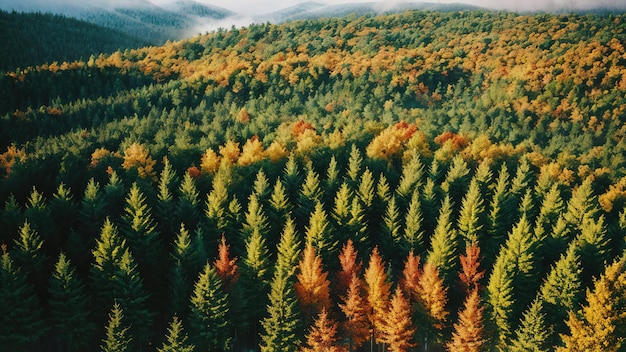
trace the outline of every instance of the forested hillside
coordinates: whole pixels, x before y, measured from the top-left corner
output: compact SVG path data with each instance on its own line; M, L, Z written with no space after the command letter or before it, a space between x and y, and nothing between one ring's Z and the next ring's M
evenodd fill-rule
M48 62L60 62L87 59L94 53L111 53L121 49L136 48L147 45L148 42L111 29L104 28L93 24L58 15L35 13L11 13L0 10L0 31L3 41L0 59L0 70L9 71Z
M623 15L519 15L506 13L409 11L396 15L300 21L219 31L168 45L93 56L84 61L41 64L0 76L0 178L2 265L0 273L0 344L9 351L154 351L323 351L435 351L620 350L625 348L626 246L626 118L626 22Z

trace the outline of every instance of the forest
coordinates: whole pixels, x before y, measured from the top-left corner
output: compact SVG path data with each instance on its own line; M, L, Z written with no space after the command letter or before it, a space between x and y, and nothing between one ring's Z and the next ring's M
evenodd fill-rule
M0 346L7 351L617 351L626 350L626 52L626 22L622 14L557 15L475 11L442 12L408 11L400 14L308 20L225 29L162 45L94 54L77 61L46 60L24 68L0 71L0 307Z

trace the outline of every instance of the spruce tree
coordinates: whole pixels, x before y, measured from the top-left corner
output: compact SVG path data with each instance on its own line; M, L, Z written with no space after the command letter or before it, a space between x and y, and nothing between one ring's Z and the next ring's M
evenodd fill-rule
M161 347L156 349L159 352L191 352L195 351L195 346L188 342L188 337L183 328L182 322L175 314L172 320L169 325L167 334L166 339Z
M181 222L185 224L187 228L192 229L198 226L200 219L200 205L199 194L194 180L189 173L185 173L178 190L178 199L175 206L175 210L176 218Z
M396 191L403 200L407 202L414 192L420 188L424 174L424 168L419 153L415 150L410 151L410 160L403 165L401 177Z
M524 314L521 321L521 324L515 333L516 337L512 341L509 350L513 352L524 352L528 351L539 352L546 352L551 350L549 343L550 330L546 327L545 320L546 315L542 311L543 309L541 300L535 300Z
M461 204L461 200L467 189L470 171L466 162L459 154L453 158L452 163L441 186L444 191L451 199L454 204Z
M167 157L163 157L163 170L161 171L157 187L157 202L155 208L155 216L158 220L158 227L160 231L168 241L175 232L178 225L176 222L175 211L175 201L174 197L175 191L175 185L179 184L180 181Z
M20 269L13 261L6 249L6 245L2 245L2 254L0 272L0 312L0 345L8 351L22 351L29 348L29 345L40 339L46 332L46 326L43 321L42 316L42 312L39 300L36 295L32 286Z
M440 274L447 286L452 284L458 270L458 246L457 231L453 228L452 217L452 206L450 197L446 196L443 200L434 234L431 238L431 249L428 254L426 261L437 268Z
M133 351L132 344L131 346L132 338L128 330L128 325L124 319L123 308L116 302L111 310L106 328L106 336L101 346L101 352L128 352Z
M487 288L487 314L489 321L489 329L493 331L491 342L495 348L502 350L508 345L508 341L513 331L514 311L515 306L513 281L514 271L514 267L505 250L503 250L496 260L489 278Z
M342 237L337 239L341 242L345 242L349 237L349 223L351 215L350 212L351 200L353 195L347 183L344 181L335 194L331 216L334 227L339 235Z
M109 176L109 179L107 183L104 187L104 198L106 206L107 216L116 220L122 215L124 207L124 197L126 193L122 180L118 177L117 172L113 171Z
M331 224L328 220L327 214L321 202L315 204L314 210L310 215L309 222L305 233L306 243L315 247L324 260L330 267L334 267L334 260L338 246L338 242L331 228Z
M318 174L313 169L312 165L309 163L307 167L307 173L303 183L302 183L297 203L298 205L296 212L297 219L306 219L314 210L318 203L322 202L323 196L323 192L321 188Z
M37 231L31 225L26 219L19 232L19 238L15 240L15 247L13 250L12 255L15 259L16 264L22 269L31 283L35 283L35 290L41 299L45 299L45 293L47 290L45 285L48 268L49 257L44 252L43 248L44 242Z
M63 183L60 183L57 188L50 202L50 208L55 225L58 230L58 243L65 243L68 235L72 230L78 229L79 211L78 204L75 200L70 188Z
M66 257L64 253L61 253L56 264L50 280L49 291L50 322L55 334L60 341L65 351L79 351L89 342L94 332L95 327L90 319L89 298L86 293L85 287L76 273L70 262Z
M412 194L404 220L405 224L403 236L404 241L407 245L408 250L417 253L422 253L424 250L424 232L422 228L423 218L421 208L421 204L419 192L416 189Z
M230 345L231 337L229 334L229 322L227 318L229 309L228 294L224 292L221 282L215 270L211 265L207 263L196 281L190 301L190 307L191 311L189 319L190 328L193 343L199 350L220 351L228 350Z
M357 145L352 144L351 149L349 156L348 163L348 167L346 173L349 182L353 187L357 185L360 175L363 162L362 152L355 146Z
M42 193L40 193L34 186L33 189L26 201L26 207L24 211L24 218L30 223L32 228L40 234L43 239L50 241L53 248L56 248L58 245L56 237L57 231L54 224L51 211Z
M268 212L268 217L271 223L276 225L279 224L284 224L292 210L293 206L289 199L286 189L283 182L279 179L277 179L272 192L269 203Z
M482 196L477 178L473 178L470 183L469 188L462 201L458 224L459 236L464 239L465 243L480 242L482 243L483 238L484 218L484 208Z
M395 258L399 255L402 257L409 252L409 246L404 240L401 230L402 227L400 210L397 205L395 195L390 198L387 208L383 217L383 221L380 239L381 252L384 258L388 258L388 260Z
M298 266L297 281L294 286L300 305L305 324L309 327L317 315L324 309L328 310L331 306L330 295L330 283L328 279L328 273L323 270L322 258L316 253L316 249L312 244L307 243Z
M481 299L477 288L473 288L468 295L465 301L463 308L459 312L458 322L454 324L454 330L452 334L452 339L446 346L449 352L459 351L474 352L483 351L487 338L484 323L484 308L481 303Z
M371 347L376 342L380 341L381 333L384 328L384 321L386 317L390 294L391 284L388 280L384 263L378 251L378 246L371 253L369 263L364 275L365 279L367 295L367 301L369 306L371 333L370 331Z

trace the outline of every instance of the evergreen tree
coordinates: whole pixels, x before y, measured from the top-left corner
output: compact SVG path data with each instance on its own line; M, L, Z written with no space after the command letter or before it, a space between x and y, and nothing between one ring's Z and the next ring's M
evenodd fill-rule
M19 231L19 227L24 223L24 220L21 208L13 194L11 194L5 202L3 211L0 214L0 220L4 227L4 231L0 232L0 243L10 243L13 239L13 235Z
M378 181L376 188L376 193L377 199L383 203L388 203L390 200L392 195L390 186L388 181L384 173L381 172L379 176Z
M557 349L557 351L622 351L624 347L624 336L626 336L626 316L625 312L626 302L626 255L606 267L605 271L594 284L593 290L587 290L586 303L578 313L570 312L567 324L570 330L570 335L561 335L565 346Z
M33 288L19 267L15 265L9 254L6 250L6 246L2 244L2 259L0 271L0 310L2 313L0 316L0 345L8 351L21 351L27 349L29 345L40 339L46 333L46 327L42 319L42 313L39 301L34 292Z
M574 191L567 205L567 209L564 215L564 218L569 225L569 227L575 230L581 230L584 228L584 224L591 219L596 220L600 212L600 210L596 197L593 190L592 178L587 178Z
M481 299L477 289L473 288L466 299L462 310L459 311L459 315L458 322L454 324L454 330L452 334L452 339L446 346L450 352L456 351L475 352L483 351L486 343L486 334L484 324L484 308L481 304Z
M276 225L279 224L284 224L292 210L293 206L288 197L286 189L283 182L279 179L277 179L272 192L269 203L268 213L268 217L271 223Z
M341 268L341 270L337 272L336 289L337 295L343 296L347 291L354 276L360 277L361 273L362 264L358 259L358 253L355 249L352 240L348 240L344 245L339 255L339 261Z
M491 267L500 249L500 246L504 243L509 226L513 222L514 212L510 209L508 200L509 196L507 190L509 182L509 174L505 163L503 163L498 176L490 204L488 218L488 225L487 232L490 239L484 246L485 252L485 267Z
M300 189L301 179L302 177L297 163L293 154L291 154L288 159L285 165L283 173L283 180L286 191L291 204L296 204L297 194Z
M79 212L81 223L81 237L84 241L86 246L91 247L93 239L100 233L100 229L106 217L106 211L104 198L101 194L99 185L93 178L88 181L81 203ZM81 263L87 263L89 259L82 258Z
M430 263L426 262L419 276L419 290L420 302L425 311L427 319L427 323L423 332L424 346L428 349L431 343L438 344L442 344L442 332L446 325L448 319L449 313L446 309L447 301L448 303L447 289L442 278L439 274L438 269Z
M61 253L55 267L50 280L49 292L50 322L55 334L59 339L65 351L79 351L89 342L95 328L90 319L89 300L84 287L71 264L63 252Z
M460 261L462 270L459 274L460 281L467 292L470 292L471 289L480 289L480 281L484 277L485 271L479 271L480 263L480 247L475 243L467 243L465 254L460 256Z
M195 346L189 343L187 334L184 332L182 322L175 314L173 319L170 323L168 328L168 332L166 337L166 341L163 343L162 347L157 349L158 352L192 352L195 350Z
M295 274L300 256L300 243L298 240L294 221L290 218L288 218L285 224L277 249L276 272L284 273L290 280Z
M334 258L338 246L338 242L335 237L331 228L325 211L322 204L319 202L316 203L314 211L310 215L309 223L306 229L305 237L306 239L306 243L315 247L325 261L331 267L335 267L331 264L331 258Z
M383 217L383 221L381 237L379 242L380 244L383 257L391 259L396 257L399 255L404 256L409 250L408 244L403 241L401 230L400 211L396 204L396 198L394 194L387 205L386 211Z
M611 244L607 232L603 215L597 221L592 218L585 217L581 226L580 232L573 241L578 247L582 265L582 279L583 283L587 284L591 283L592 278L599 276L603 269L605 261L609 260Z
M50 202L50 208L53 220L55 221L55 227L59 230L58 235L58 239L59 243L65 243L67 237L71 230L78 229L79 211L78 205L69 187L67 187L64 183L60 183Z
M314 210L317 204L321 202L323 197L323 192L321 188L318 174L313 169L312 165L308 163L307 172L304 182L302 183L297 203L298 207L296 213L298 219L306 219Z
M358 186L357 194L364 206L366 213L371 209L373 204L375 192L374 191L374 178L372 172L367 167L361 177L360 182Z
M410 153L410 160L403 165L401 178L396 191L405 202L419 189L424 175L424 168L419 154L417 150L412 150Z
M363 162L362 152L355 146L357 145L352 144L351 149L349 156L348 163L348 167L346 175L353 188L357 183L360 175Z
M326 309L322 309L311 328L307 337L306 347L301 350L304 352L315 352L319 351L336 352L342 351L342 349L337 346L338 342L337 331L337 324L333 319L329 317Z
M381 332L381 339L389 351L398 352L403 352L417 345L413 340L415 329L412 324L410 310L409 302L404 296L400 287L397 287L390 301L388 314L384 322L384 328Z
M432 233L437 225L437 211L440 207L441 202L441 198L439 194L440 189L435 184L432 179L428 178L424 186L423 190L420 194L421 200L421 208L423 215L423 225L424 233Z
M163 170L161 171L157 187L157 203L155 207L155 213L159 227L160 232L164 234L167 239L171 238L176 230L177 222L176 224L175 209L175 202L174 198L175 186L180 182L168 158L164 156L163 161Z
M30 223L32 228L40 234L42 238L53 242L51 244L55 249L58 245L56 238L57 231L54 225L54 222L52 217L52 213L42 193L38 192L34 186L33 189L26 201L26 207L24 211L24 218Z
M108 323L106 327L106 336L101 346L101 352L129 352L133 350L131 344L132 338L129 333L126 321L125 321L122 307L116 302L111 310Z
M331 196L337 191L337 187L339 182L339 175L340 173L335 155L332 155L329 162L326 172L326 177L324 191L325 189L325 194ZM330 201L330 199L324 199L325 202Z
M431 240L431 249L428 254L426 261L437 268L447 285L451 284L458 271L458 247L457 231L453 228L452 217L452 207L450 199L447 195L443 201L440 210L436 228Z
M468 184L470 171L466 162L459 154L453 158L452 163L441 186L444 191L451 199L454 204L461 204L461 200L466 191Z
M359 198L353 196L350 208L350 219L348 223L348 229L347 233L349 234L348 238L353 240L356 249L362 253L369 251L370 241L368 227L369 222L366 216L365 211Z
M208 262L207 264L199 275L197 280L190 300L191 306L191 310L189 321L192 333L191 335L195 346L200 350L207 350L211 351L228 350L231 338L228 333L229 329L229 322L227 318L229 309L228 298L228 294L223 291L221 282L215 270Z
M175 213L178 220L186 225L186 227L192 229L198 226L200 219L199 193L194 180L189 173L185 173L182 181L179 187L178 194L178 199L175 206Z
M238 266L236 263L238 258L236 257L231 259L230 252L230 245L227 245L225 237L222 234L221 242L218 248L218 258L214 262L214 266L216 270L218 276L221 280L224 288L226 292L231 292L233 288L239 277Z
M192 290L194 281L197 274L202 266L202 262L206 260L206 255L198 252L203 250L198 248L197 244L203 241L194 240L190 235L184 224L182 224L176 237L172 251L170 255L171 259L171 265L168 279L169 283L169 299L172 312L178 316L185 318L187 316L188 304L188 300Z
M404 233L403 236L409 250L420 254L424 248L424 233L422 230L422 224L423 220L419 193L416 189L412 195L406 212Z
M463 199L461 206L460 214L458 222L459 235L467 243L478 242L482 242L483 238L483 233L484 221L483 217L484 213L484 207L482 197L477 179L474 177L470 183L469 188Z
M549 351L550 349L549 341L550 332L545 323L545 315L542 311L542 305L541 300L535 300L524 314L522 319L521 324L516 332L516 338L512 340L509 351L522 352L531 351L536 352Z
M513 329L512 325L515 305L513 280L514 272L514 268L511 262L506 256L504 249L496 260L487 285L487 312L490 324L489 328L493 331L492 336L492 342L495 347L500 350L504 349L507 345Z
M565 322L568 316L568 312L576 309L582 299L581 264L575 246L570 246L565 254L555 263L541 287L539 293L543 306L543 310L546 314L545 319L548 330L551 334L550 346L556 346L560 341L557 334L564 334L567 328Z
M344 181L335 194L333 209L331 215L334 227L339 234L343 235L342 238L337 238L341 242L345 242L349 234L349 223L351 216L350 212L351 200L353 197L352 193L347 183Z
M30 282L35 283L35 291L40 297L40 299L44 299L46 290L45 283L45 278L47 274L49 258L43 251L44 242L37 231L33 229L27 219L24 224L20 229L19 234L19 238L15 240L15 247L12 254L15 259L16 264L25 272Z
M120 179L115 171L112 171L110 175L107 183L104 187L104 198L106 206L107 216L108 216L117 220L122 213L124 208L124 201L125 191L124 186L121 179Z
M253 183L253 192L257 197L262 204L266 207L269 200L270 192L270 186L269 181L263 169L259 169L256 175L255 181Z

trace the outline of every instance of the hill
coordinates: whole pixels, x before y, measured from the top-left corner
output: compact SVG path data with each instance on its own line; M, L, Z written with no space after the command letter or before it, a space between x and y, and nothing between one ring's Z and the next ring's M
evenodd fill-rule
M38 65L8 72L0 77L0 233L1 253L0 310L22 314L0 314L0 344L10 350L93 350L104 345L146 351L156 346L178 350L192 344L203 350L322 350L329 346L356 351L387 348L428 350L461 349L470 341L482 350L620 350L626 322L620 310L626 293L626 121L626 27L623 15L525 15L479 11L408 11L398 14L296 21L220 30L187 40L90 57L86 60ZM598 320L608 329L586 328Z
M0 70L13 70L19 67L26 67L48 62L76 61L82 59L88 59L91 55L101 53L111 53L120 49L135 48L147 45L146 41L128 35L124 33L90 23L59 15L35 13L9 13L0 10L0 29L4 39L0 59Z

